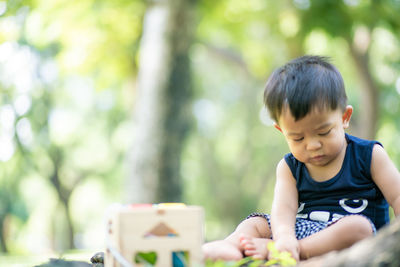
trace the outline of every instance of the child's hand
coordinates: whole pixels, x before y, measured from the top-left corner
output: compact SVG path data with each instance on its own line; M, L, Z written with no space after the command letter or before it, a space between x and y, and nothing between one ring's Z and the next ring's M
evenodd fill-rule
M275 242L276 249L280 251L281 252L285 251L289 252L296 261L299 261L300 255L300 248L299 243L295 236L291 236L287 235L289 236L283 236L277 240Z

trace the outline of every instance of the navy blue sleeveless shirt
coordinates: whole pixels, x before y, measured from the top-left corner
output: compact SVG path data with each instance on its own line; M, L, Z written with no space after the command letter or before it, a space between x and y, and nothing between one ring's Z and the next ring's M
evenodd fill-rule
M376 141L365 140L346 134L347 145L345 157L340 172L327 181L319 182L315 181L310 175L304 163L300 162L290 153L284 157L296 181L299 200L299 207L297 217L307 219L327 222L334 221L346 215L353 214L361 214L369 218L375 225L377 229L389 222L389 217L388 204L383 195L377 186L372 180L370 172L373 146L380 143Z

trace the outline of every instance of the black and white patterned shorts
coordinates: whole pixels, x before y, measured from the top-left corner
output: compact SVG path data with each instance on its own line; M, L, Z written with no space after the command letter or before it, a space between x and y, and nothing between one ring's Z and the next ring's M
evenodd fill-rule
M296 218L295 229L295 234L297 239L299 240L305 238L322 230L326 228L334 223L338 221L338 220L334 221L326 222L310 220L308 219ZM266 219L268 223L269 227L271 227L270 222L270 216L269 214L259 213L252 213L245 219L248 219L254 217L262 217ZM376 228L375 226L370 219L362 215L359 215L367 218L371 225L373 232L374 236L376 233ZM347 215L350 216L352 215Z

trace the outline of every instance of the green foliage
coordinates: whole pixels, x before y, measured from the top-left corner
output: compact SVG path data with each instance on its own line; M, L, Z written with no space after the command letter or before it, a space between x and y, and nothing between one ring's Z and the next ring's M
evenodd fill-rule
M268 266L274 265L276 264L282 266L293 266L297 264L296 260L294 259L293 258L289 252L280 252L276 249L275 244L274 242L269 242L267 245L269 253L269 259L266 263L265 265Z
M250 267L273 266L294 266L298 263L293 258L290 253L286 252L279 252L276 248L274 242L269 242L267 246L269 253L269 260L257 260L250 257L246 257L239 261L233 262L228 262L220 260L216 261L206 261L205 267Z

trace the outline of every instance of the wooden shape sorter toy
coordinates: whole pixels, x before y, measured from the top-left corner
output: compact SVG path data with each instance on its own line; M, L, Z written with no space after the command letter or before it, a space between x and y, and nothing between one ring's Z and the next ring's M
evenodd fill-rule
M183 267L200 265L202 258L202 254L201 247L204 241L204 212L202 207L196 206L189 206L179 203L163 203L159 204L119 205L110 209L107 215L107 225L105 263L105 267L142 267L146 266L167 267Z

